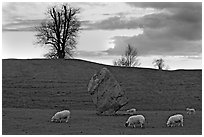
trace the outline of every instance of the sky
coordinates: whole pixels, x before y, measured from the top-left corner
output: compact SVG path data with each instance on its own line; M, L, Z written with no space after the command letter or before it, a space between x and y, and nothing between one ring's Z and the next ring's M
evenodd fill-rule
M81 12L78 17L82 24L82 29L79 34L77 48L74 53L74 58L86 60L104 64L112 65L114 60L120 58L128 44L137 49L139 62L142 64L138 67L155 68L152 63L154 59L163 58L169 70L180 69L202 69L202 2L162 2L164 3L158 2L71 2L70 5L74 7L80 8ZM33 28L41 23L46 17L45 13L47 8L60 3L36 2L2 2L2 58L16 58L21 59L40 58L44 58L44 54L48 52L48 48L33 44L36 40L35 35L36 33Z

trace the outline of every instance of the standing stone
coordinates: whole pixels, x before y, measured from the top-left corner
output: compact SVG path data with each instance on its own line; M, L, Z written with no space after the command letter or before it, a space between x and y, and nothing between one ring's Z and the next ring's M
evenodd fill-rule
M119 84L107 68L103 68L92 77L88 85L88 91L90 94L94 104L95 104L97 110L97 114L113 115L122 107L128 103L128 100L124 92L121 88Z

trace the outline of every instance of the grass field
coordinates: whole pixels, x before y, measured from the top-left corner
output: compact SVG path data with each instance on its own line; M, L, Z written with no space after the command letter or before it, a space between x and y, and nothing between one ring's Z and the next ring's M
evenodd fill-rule
M150 134L201 134L202 130L202 70L196 70L159 71L153 69L135 68L125 68L109 66L78 60L39 60L2 60L2 67L2 134ZM92 75L104 67L107 67L113 74L125 91L129 99L129 103L120 110L125 110L129 108L137 108L139 114L144 114L147 120L147 124L145 129L139 129L125 128L124 123L128 117L127 115L108 116L99 116L95 114L95 108L87 91L87 85ZM50 123L51 116L57 111L70 108L72 114L70 123ZM176 113L180 113L184 114L184 127L172 128L165 128L166 119L171 115ZM188 116L184 111L186 107L194 107L197 111L196 115Z
M71 110L72 114L69 123L54 123L50 122L50 117L58 110L48 109L23 109L7 108L3 110L3 134L30 134L37 135L41 134L46 135L54 134L52 135L61 134L76 134L74 135L81 134L100 134L107 135L116 134L120 135L125 134L141 134L139 135L148 134L152 135L157 134L171 134L182 135L201 134L202 129L201 112L197 112L197 114L192 116L186 115L185 111L140 111L136 113L145 115L145 117L147 122L144 129L138 127L134 128L126 128L123 123L128 119L128 115L104 116L96 116L95 111L77 110ZM180 113L184 115L184 127L167 128L165 124L167 119L171 115L176 113Z

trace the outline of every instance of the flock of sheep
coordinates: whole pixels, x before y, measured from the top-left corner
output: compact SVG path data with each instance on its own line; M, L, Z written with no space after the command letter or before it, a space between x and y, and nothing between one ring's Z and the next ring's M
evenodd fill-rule
M127 127L131 127L135 128L138 123L142 129L143 128L145 123L145 117L142 115L133 115L136 113L136 109L134 108L132 109L130 109L126 111L127 113L132 115L132 117L131 115L125 123L126 128ZM170 116L168 119L167 124L166 122L167 127L182 126L183 126L184 119L182 114L177 114ZM51 118L51 122L60 122L60 123L64 121L65 119L65 122L68 122L70 118L70 114L71 114L69 110L65 110L58 112ZM195 114L195 109L193 108L186 108L187 114L190 115Z
M133 114L137 113L136 112L136 110L134 107L133 109L127 110L127 113L131 114L133 115L134 116L130 116L126 122L125 125L126 127L131 126L134 128L135 126L136 128L136 124L140 124L140 127L143 128L145 123L145 117L142 115L134 115ZM167 124L166 122L167 127L182 126L183 126L184 119L182 114L177 114L170 116L168 119ZM187 114L190 115L195 114L195 109L193 108L186 108Z

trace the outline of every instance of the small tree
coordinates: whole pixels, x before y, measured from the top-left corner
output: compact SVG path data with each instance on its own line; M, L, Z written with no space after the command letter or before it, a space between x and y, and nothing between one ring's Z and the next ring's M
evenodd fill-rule
M166 65L164 63L164 59L161 58L159 59L152 60L154 61L152 62L156 68L157 66L159 70L163 70Z
M74 8L66 4L62 4L61 6L55 6L51 8L49 8L47 12L48 18L48 19L43 21L40 26L36 26L37 35L36 33L37 40L36 44L41 44L39 45L45 46L46 45L50 47L50 49L49 53L45 55L46 57L51 58L59 58L57 59L71 58L72 56L72 52L76 47L76 42L77 44L76 37L77 39L79 29L81 24L76 15L80 12L78 8Z
M121 58L116 60L113 62L114 66L127 66L125 57L122 56Z
M120 66L131 67L135 67L140 65L138 57L138 54L137 50L132 47L128 44L127 48L125 52L125 56L124 54L120 59L115 60L113 63L114 66Z

